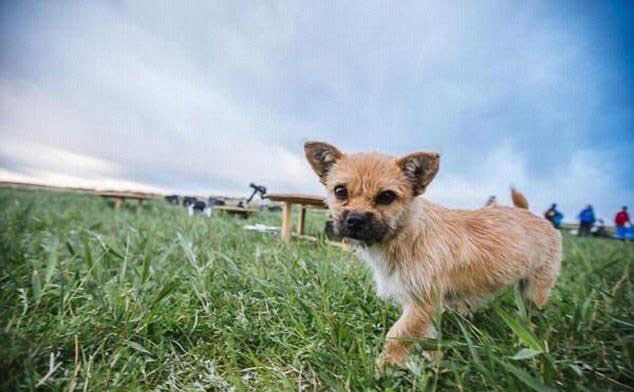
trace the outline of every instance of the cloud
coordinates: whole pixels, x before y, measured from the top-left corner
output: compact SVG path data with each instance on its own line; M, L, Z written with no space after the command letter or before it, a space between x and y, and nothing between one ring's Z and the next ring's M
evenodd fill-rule
M18 173L8 170L0 168L0 178L3 181L27 183L42 185L92 189L97 190L128 190L140 192L159 193L166 193L165 189L159 188L142 183L111 178L107 177L101 178L92 178L80 177L59 172L39 169L31 170L27 170L26 173Z
M485 4L414 2L395 7L381 2L287 3L195 2L185 5L166 2L122 2L65 2L54 5L24 2L4 7L0 32L0 134L6 143L0 151L2 173L59 181L106 181L178 192L246 194L249 181L265 183L271 191L323 192L302 156L302 142L306 139L325 139L349 151L377 150L396 155L418 150L434 150L442 153L442 170L428 197L450 205L476 207L491 194L505 195L511 182L526 192L537 210L557 200L571 211L590 201L607 211L634 198L631 182L634 115L627 62L626 13L594 6L580 7L548 2L512 3L502 1Z
M100 190L109 189L132 190L155 192L165 192L165 190L145 184L126 180L124 172L117 165L103 160L53 147L29 143L7 142L0 146L0 163L9 169L0 168L0 178L6 181L23 182L57 186L61 185L73 187L91 188Z
M84 112L63 107L45 91L33 85L2 80L0 84L0 95L4 103L0 129L8 142L0 150L0 162L13 168L20 167L22 171L43 168L78 177L104 174L94 165L85 164L90 157L96 162L107 162L116 169L110 175L174 191L204 193L211 190L236 195L247 192L249 182L263 182L280 191L319 190L299 148L294 153L272 140L261 140L257 132L250 131L260 126L275 127L256 116L251 119L238 113L238 106L227 99L215 99L201 90L191 89L189 94L183 93L187 110L158 111L152 117L152 123L160 124L153 133L146 124L136 122L126 123L115 116L104 118L108 122L96 123L93 116ZM171 96L152 98L168 107ZM205 108L210 102L216 105L213 114ZM174 90L188 88L177 84Z
M52 147L47 147L42 145L27 143L10 142L3 143L0 147L0 156L5 160L10 162L8 166L19 167L26 169L39 168L46 168L49 170L81 176L89 176L93 175L102 176L116 175L120 172L119 168L115 165L109 162L82 154L75 153Z
M572 159L551 178L545 179L536 179L530 176L526 157L507 144L499 147L490 155L478 163L475 175L468 175L452 172L443 172L441 163L441 171L428 190L427 197L433 200L440 200L446 205L456 208L477 208L483 205L490 195L495 195L501 205L512 205L509 188L511 184L525 194L533 211L537 213L543 212L554 202L558 203L560 209L564 209L566 221L574 222L580 209L588 204L593 204L598 216L609 222L625 200L631 200L632 194L631 189L623 189L620 184L614 182L609 174L617 170L605 154L595 150L579 150L573 155Z

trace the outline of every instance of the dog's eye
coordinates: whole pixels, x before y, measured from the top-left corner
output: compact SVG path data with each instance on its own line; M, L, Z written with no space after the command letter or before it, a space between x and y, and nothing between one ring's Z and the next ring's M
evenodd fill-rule
M344 185L339 185L334 188L334 192L337 199L342 200L343 200L347 199L348 196L348 192Z
M393 202L396 198L396 194L392 191L387 190L389 191L384 191L379 193L376 198L376 203L378 204L387 205Z

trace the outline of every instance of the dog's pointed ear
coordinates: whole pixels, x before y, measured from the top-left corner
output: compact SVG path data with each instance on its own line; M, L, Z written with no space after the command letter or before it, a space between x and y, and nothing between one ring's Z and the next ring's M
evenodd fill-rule
M332 167L338 160L342 158L344 154L335 147L329 144L321 142L311 142L305 142L304 148L305 154L308 161L315 172L319 177L321 183L325 184L327 174Z
M411 182L414 196L417 196L423 193L428 185L433 180L439 169L439 163L440 157L438 153L418 152L403 157L397 160L397 164L410 182Z

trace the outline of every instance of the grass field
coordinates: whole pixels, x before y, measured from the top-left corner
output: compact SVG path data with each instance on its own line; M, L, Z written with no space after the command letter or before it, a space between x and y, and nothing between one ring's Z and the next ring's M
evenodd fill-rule
M386 331L399 315L397 307L377 300L367 269L350 254L327 245L296 242L286 245L273 236L243 231L244 220L223 216L188 218L182 209L158 201L114 210L107 201L86 195L0 189L0 383L2 390L109 391L261 391L336 390L369 391L411 390L438 391L589 391L634 390L634 293L631 273L634 245L616 241L565 237L565 256L561 277L545 310L525 309L511 288L470 320L446 312L438 323L443 339L422 344L444 348L441 362L410 361L409 368L378 376L373 366ZM322 228L325 214L309 214L308 229L317 232ZM279 214L263 213L247 221L279 224Z

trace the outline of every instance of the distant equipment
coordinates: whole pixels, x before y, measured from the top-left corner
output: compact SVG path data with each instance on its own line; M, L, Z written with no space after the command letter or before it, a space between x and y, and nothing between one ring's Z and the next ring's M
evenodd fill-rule
M254 198L256 194L259 194L261 200L267 198L266 194L267 190L265 186L259 185L253 184L255 183L250 183L249 186L254 189L251 195L246 201L247 204Z
M197 200L192 203L186 206L187 211L189 216L193 216L199 213L209 217L212 213L212 207L207 205L208 204L203 201Z
M169 204L173 204L178 205L180 201L180 199L178 195L167 195L166 197L165 195L165 199Z
M211 207L216 206L222 206L226 205L226 202L224 200L213 198L215 197L210 197L209 196L207 205Z
M183 199L183 203L182 201L183 206L187 207L194 204L197 200L197 198L192 196L184 196Z
M203 212L206 207L206 203L203 201L198 201L198 200L193 203L193 207L194 211Z

